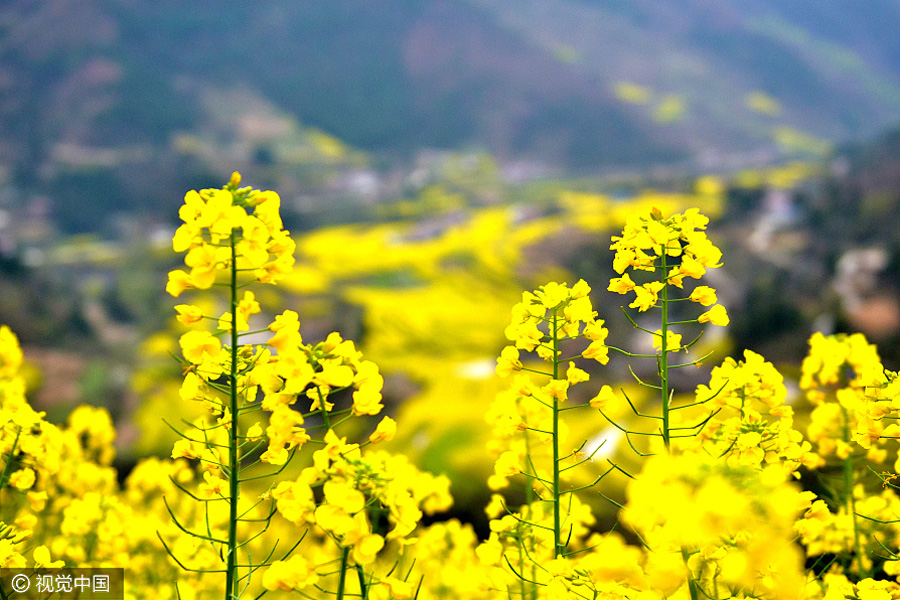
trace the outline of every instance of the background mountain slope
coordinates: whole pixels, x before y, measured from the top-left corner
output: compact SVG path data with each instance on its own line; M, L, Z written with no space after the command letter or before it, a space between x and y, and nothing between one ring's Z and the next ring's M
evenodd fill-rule
M94 202L101 190L116 190L109 198L119 209L138 209L205 178L203 166L185 163L174 140L187 133L229 144L237 134L209 104L220 89L247 89L299 126L317 128L388 162L409 158L422 148L485 149L501 159L585 171L678 162L712 169L771 159L784 152L820 152L828 142L865 137L896 121L900 111L900 3L890 0L854 1L702 0L517 0L407 0L303 2L238 0L230 3L120 0L59 0L50 4L11 0L0 6L0 159L5 177L22 195L46 195L55 203ZM138 181L150 170L158 175L151 186ZM89 217L75 230L91 229Z

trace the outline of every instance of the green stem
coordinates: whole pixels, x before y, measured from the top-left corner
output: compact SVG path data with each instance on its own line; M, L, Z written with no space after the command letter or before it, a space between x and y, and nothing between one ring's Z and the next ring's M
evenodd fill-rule
M234 230L230 236L231 253L231 362L229 372L229 384L231 419L229 435L229 523L225 596L225 600L238 597L237 590L238 581L237 574L237 530L240 468L238 452L239 444L237 426L238 405L237 374L238 341L237 322L238 293L236 260L237 256Z
M520 536L517 540L517 544L519 548L518 573L524 573L524 557L525 553L523 548L524 544L524 539ZM526 582L523 577L519 577L520 595L521 600L525 600L526 596ZM510 592L510 598L512 595Z
M337 600L343 600L346 580L346 575L348 567L350 547L342 547L341 560L337 596Z
M11 467L15 453L16 453L19 439L23 428L19 427L16 432L16 435L13 441L12 447L7 455L3 472L0 476L0 493L6 487L10 474Z
M559 398L555 395L553 396L552 417L553 473L553 490L554 530L554 558L560 557L564 549L561 543L560 493L559 445ZM554 309L552 320L553 362L553 380L559 379L558 332L558 309Z
M661 302L661 354L659 358L659 370L662 399L662 433L664 444L667 450L670 448L669 395L667 334L669 325L668 320L668 271L666 250L664 246L661 258L662 263L661 280L663 284Z
M534 494L533 485L529 476L526 481L526 486L525 490L526 498L526 517L528 521L533 521L532 505L534 501ZM528 458L526 469L529 475L536 477L537 475L533 467L531 460L531 449L529 432L526 430L524 434L526 449L526 455ZM520 547L519 558L519 573L524 573L524 566L525 554ZM520 579L521 600L525 600L526 596L526 580ZM536 566L532 563L532 581L536 580ZM537 600L537 589L532 585L532 596L534 600ZM525 544L520 539L520 544Z
M866 577L863 561L863 553L860 540L860 536L853 489L855 485L855 472L852 454L848 454L843 460L844 495L843 502L846 508L852 517L853 523L853 543L855 550L858 570L860 579ZM841 406L843 421L843 436L845 444L850 448L851 438L847 409Z
M525 462L525 471L530 476L525 478L525 518L531 522L531 503L534 502L534 489L532 488L531 475L538 476L531 468L531 445L528 438L528 429L523 432L525 439L525 455L527 460ZM525 573L525 552L519 547L519 573ZM519 590L522 600L525 600L525 579L519 578ZM519 539L520 546L524 545L524 541Z
M364 571L361 565L356 565L355 568L357 572L360 589L361 600L367 600L368 596L368 587L366 584Z
M699 591L697 583L694 579L689 566L689 561L690 555L686 548L682 547L681 551L683 560L687 571L687 578L691 600L699 600Z

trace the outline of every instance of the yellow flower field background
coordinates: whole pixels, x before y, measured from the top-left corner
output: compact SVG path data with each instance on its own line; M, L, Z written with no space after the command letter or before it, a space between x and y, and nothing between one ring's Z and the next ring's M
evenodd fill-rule
M444 188L429 189L417 203L389 205L380 223L334 225L294 236L283 226L279 194L246 186L236 172L223 188L188 191L164 260L174 265L163 282L173 307L165 329L144 340L132 386L141 401L134 416L136 466L125 474L114 467L116 429L106 409L83 405L57 425L29 404L28 370L15 331L0 327L0 568L124 567L127 598L274 598L651 599L805 598L879 600L900 597L900 503L895 492L900 383L862 334L812 335L798 369L783 369L756 352L731 353L727 280L716 273L729 259L716 244L716 226L724 210L726 183L712 177L697 178L682 193L642 192L620 197L561 190L552 204L500 203L460 211L460 198ZM810 174L809 166L791 165L743 177L743 186L789 187ZM545 256L541 245L567 240L603 279L582 279L578 259L566 266ZM403 219L425 206L430 219Z

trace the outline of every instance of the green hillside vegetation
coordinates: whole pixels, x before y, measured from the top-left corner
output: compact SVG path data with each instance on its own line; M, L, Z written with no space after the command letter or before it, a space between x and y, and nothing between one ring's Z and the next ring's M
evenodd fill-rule
M319 162L285 162L284 141L251 139L222 125L209 101L224 89L252 89L257 98L244 109L262 120L273 114L293 120L296 132L312 128L370 154L379 178L392 168L409 169L424 149L489 151L503 165L526 165L518 177L536 177L548 169L594 173L669 163L693 171L823 153L832 143L875 133L900 115L900 45L893 34L900 22L900 8L891 2L853 3L831 0L800 7L775 1L710 5L704 2L587 2L576 0L531 0L508 3L389 0L371 5L339 0L327 3L237 1L215 8L171 1L128 3L98 0L40 5L14 0L0 7L0 71L8 85L0 86L0 181L24 197L49 196L64 232L102 231L112 211L173 211L180 190L207 185L222 171L220 165L184 156L178 141L196 137L257 179L284 190L288 177L304 185Z

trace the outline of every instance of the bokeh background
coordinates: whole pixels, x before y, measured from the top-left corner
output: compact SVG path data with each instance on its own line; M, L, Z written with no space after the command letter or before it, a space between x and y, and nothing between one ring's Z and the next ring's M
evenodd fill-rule
M511 307L523 291L550 281L589 281L593 300L618 345L640 344L620 312L621 298L604 291L612 272L609 240L633 209L654 205L671 212L696 205L713 218L709 234L723 250L725 266L711 275L732 318L731 326L705 338L699 352L712 352L706 368L679 374L678 388L689 394L718 360L750 348L794 373L812 332L861 331L878 343L887 367L900 367L900 3L893 0L605 0L380 0L278 1L4 0L0 8L0 316L22 339L28 361L31 401L58 423L80 402L108 408L118 425L118 462L123 478L138 457L169 454L174 438L159 415L192 417L199 409L179 402L180 371L170 354L182 329L164 292L166 272L180 263L170 244L185 191L223 185L235 169L253 186L280 192L285 222L298 243L296 272L285 285L260 294L266 317L288 308L300 312L305 339L312 341L334 330L356 340L386 375L386 406L401 425L395 445L426 469L451 474L459 511L475 519L487 497L484 411L501 384L493 373ZM615 362L593 374L592 382L629 385L627 365ZM615 441L600 419L583 423L585 437ZM216 298L194 297L214 311Z

